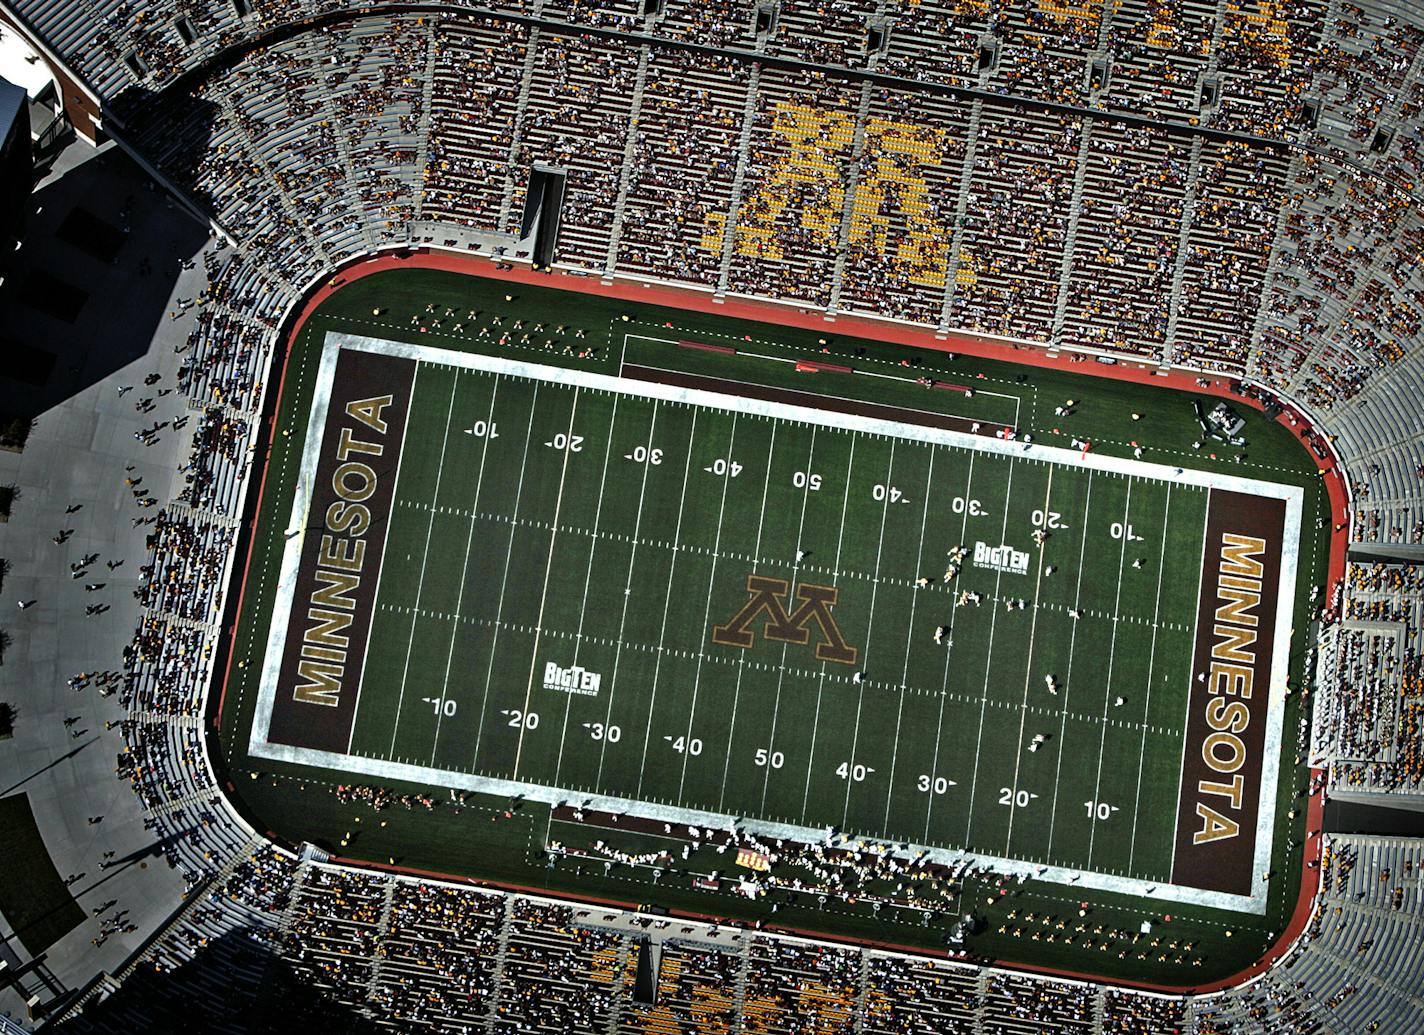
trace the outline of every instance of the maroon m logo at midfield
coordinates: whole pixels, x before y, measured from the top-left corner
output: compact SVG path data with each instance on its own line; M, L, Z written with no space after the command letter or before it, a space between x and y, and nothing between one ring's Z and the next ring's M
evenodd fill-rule
M809 624L814 621L819 628L821 639L814 648L816 659L854 666L858 657L858 650L848 645L831 612L838 599L838 588L805 584L798 585L796 592L798 607L789 615L783 604L790 590L786 580L749 574L746 585L750 598L726 624L713 626L712 641L720 645L748 648L755 644L756 635L751 626L763 613L767 616L762 633L769 640L806 645L810 639Z

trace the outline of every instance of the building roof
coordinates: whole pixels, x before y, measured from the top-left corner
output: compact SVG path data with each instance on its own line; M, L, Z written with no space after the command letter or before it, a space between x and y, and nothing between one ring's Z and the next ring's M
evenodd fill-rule
M9 139L13 124L23 119L26 133L29 131L29 118L27 110L28 96L23 88L0 77L0 144Z
M54 79L49 66L19 34L7 26L0 26L0 78L20 87L33 99Z

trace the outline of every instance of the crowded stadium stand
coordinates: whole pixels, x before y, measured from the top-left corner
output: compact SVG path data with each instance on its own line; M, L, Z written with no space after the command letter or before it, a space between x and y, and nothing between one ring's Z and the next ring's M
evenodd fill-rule
M249 1031L253 1016L305 1017L314 989L374 1031L900 1033L1403 1032L1418 1030L1424 950L1423 858L1417 840L1323 833L1322 887L1305 932L1280 962L1237 987L1194 997L1166 996L764 933L720 941L714 927L335 866L273 846L226 803L201 732L270 371L281 322L305 291L348 259L413 242L527 260L523 200L533 170L549 166L567 175L554 268L997 337L1022 345L1242 377L1307 416L1349 482L1349 540L1384 553L1351 559L1335 599L1320 601L1310 752L1331 790L1391 802L1424 794L1424 695L1419 636L1424 619L1424 224L1421 201L1424 12L1402 0L1053 3L693 0L402 5L313 0L2 0L0 13L101 104L106 132L211 225L195 291L174 305L191 322L178 376L193 436L180 490L149 513L138 615L122 665L81 679L124 706L118 769L188 890L138 953L66 1003L53 1021L81 1031ZM635 1000L636 930L660 945L655 1004Z

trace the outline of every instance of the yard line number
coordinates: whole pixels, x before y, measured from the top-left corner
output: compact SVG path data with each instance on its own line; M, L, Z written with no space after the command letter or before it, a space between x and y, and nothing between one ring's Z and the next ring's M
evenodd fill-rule
M1015 790L1004 786L1000 791L998 803L1005 806L1015 806L1021 808L1026 808L1033 799L1037 799L1040 795L1024 790Z
M500 714L507 719L507 727L526 730L533 730L538 728L540 720L539 713L532 711L502 710Z
M917 787L920 792L938 795L946 793L949 787L956 786L957 782L941 776L932 777L928 774L919 774L917 783Z
M745 468L737 461L719 457L713 461L711 465L703 468L704 472L720 476L738 477Z
M867 776L876 772L876 770L863 764L844 761L836 768L835 774L842 779L852 782L863 782Z
M784 752L778 751L770 751L766 748L757 748L754 755L755 765L762 768L780 769L784 766L785 760Z
M1119 807L1105 802L1089 800L1083 803L1089 817L1105 821L1111 818L1112 814L1119 812Z
M663 450L659 448L652 448L642 445L638 445L628 454L624 454L624 459L637 463L649 464L655 466L661 465L663 461Z

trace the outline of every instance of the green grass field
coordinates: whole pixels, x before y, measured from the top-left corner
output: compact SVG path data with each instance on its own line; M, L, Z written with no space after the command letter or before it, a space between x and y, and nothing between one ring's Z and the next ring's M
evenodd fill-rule
M553 801L589 796L667 818L672 810L763 821L809 832L834 827L862 836L1155 882L1170 882L1209 488L1166 468L1110 460L1094 470L1069 451L1027 453L1017 444L920 428L706 394L685 402L676 389L507 361L430 353L416 365L365 658L346 765L359 772L365 759L417 768L434 783L469 774ZM624 367L675 363L688 349L641 335ZM1013 564L982 556L1006 545L1019 555ZM792 623L803 592L817 604Z
M1189 396L1159 388L842 339L824 349L814 333L530 288L502 306L499 286L428 271L400 271L344 288L302 332L289 359L236 638L220 732L240 793L267 827L366 859L624 898L649 875L548 870L537 851L551 837L578 842L576 825L549 817L545 802L622 801L655 817L725 816L813 832L831 826L876 838L1134 880L1060 887L1031 881L1042 900L1093 898L1133 916L1133 886L1170 880L1209 478L1251 479L1305 488L1304 522L1319 522L1322 498L1308 457L1283 429L1247 410L1250 458L1194 450ZM326 330L453 350L419 364L348 756L275 757L250 742L293 506ZM909 412L903 429L862 431L837 414L750 413L742 403L683 405L635 381L618 391L580 385L563 370L615 378L624 364L720 379L731 395L752 384ZM801 586L834 587L833 619L856 663L817 658L825 630L810 620L806 644L768 639L765 610L747 625L754 643L743 648L713 637L748 603L751 574L785 581L788 613ZM512 792L527 795L512 824L470 824L467 809L392 815L379 831L319 789L344 782L418 789L469 788L496 819ZM992 452L915 427L915 411L1031 432L1039 443L1067 448L1075 434L1093 437L1093 455L1129 460L1138 440L1153 471L1080 470L1012 450ZM849 906L833 917L784 902L782 915L819 930L876 931ZM1194 935L1225 958L1250 950L1220 936L1223 916L1251 927L1243 915L1204 908ZM562 347L496 339L514 320L570 327ZM1025 574L972 564L979 542L1028 554ZM465 328L429 326L421 310L446 301L482 310ZM1296 626L1322 554L1314 535L1302 538ZM980 947L1007 958L1056 960L1058 950L1007 942L988 933ZM544 684L549 665L596 674L595 693ZM684 879L658 884L657 900L703 909ZM801 356L855 366L858 375L795 372ZM1283 790L1264 809L1285 816L1291 759L1270 758ZM1279 924L1289 888L1275 882L1261 928ZM679 338L737 344L738 356L677 348ZM924 375L974 386L973 396L918 387ZM496 369L511 359L544 368L527 377ZM971 551L947 585L948 550ZM1285 864L1292 848L1278 835L1271 864ZM1051 412L1069 397L1078 401L1071 419ZM718 911L756 910L719 898Z

